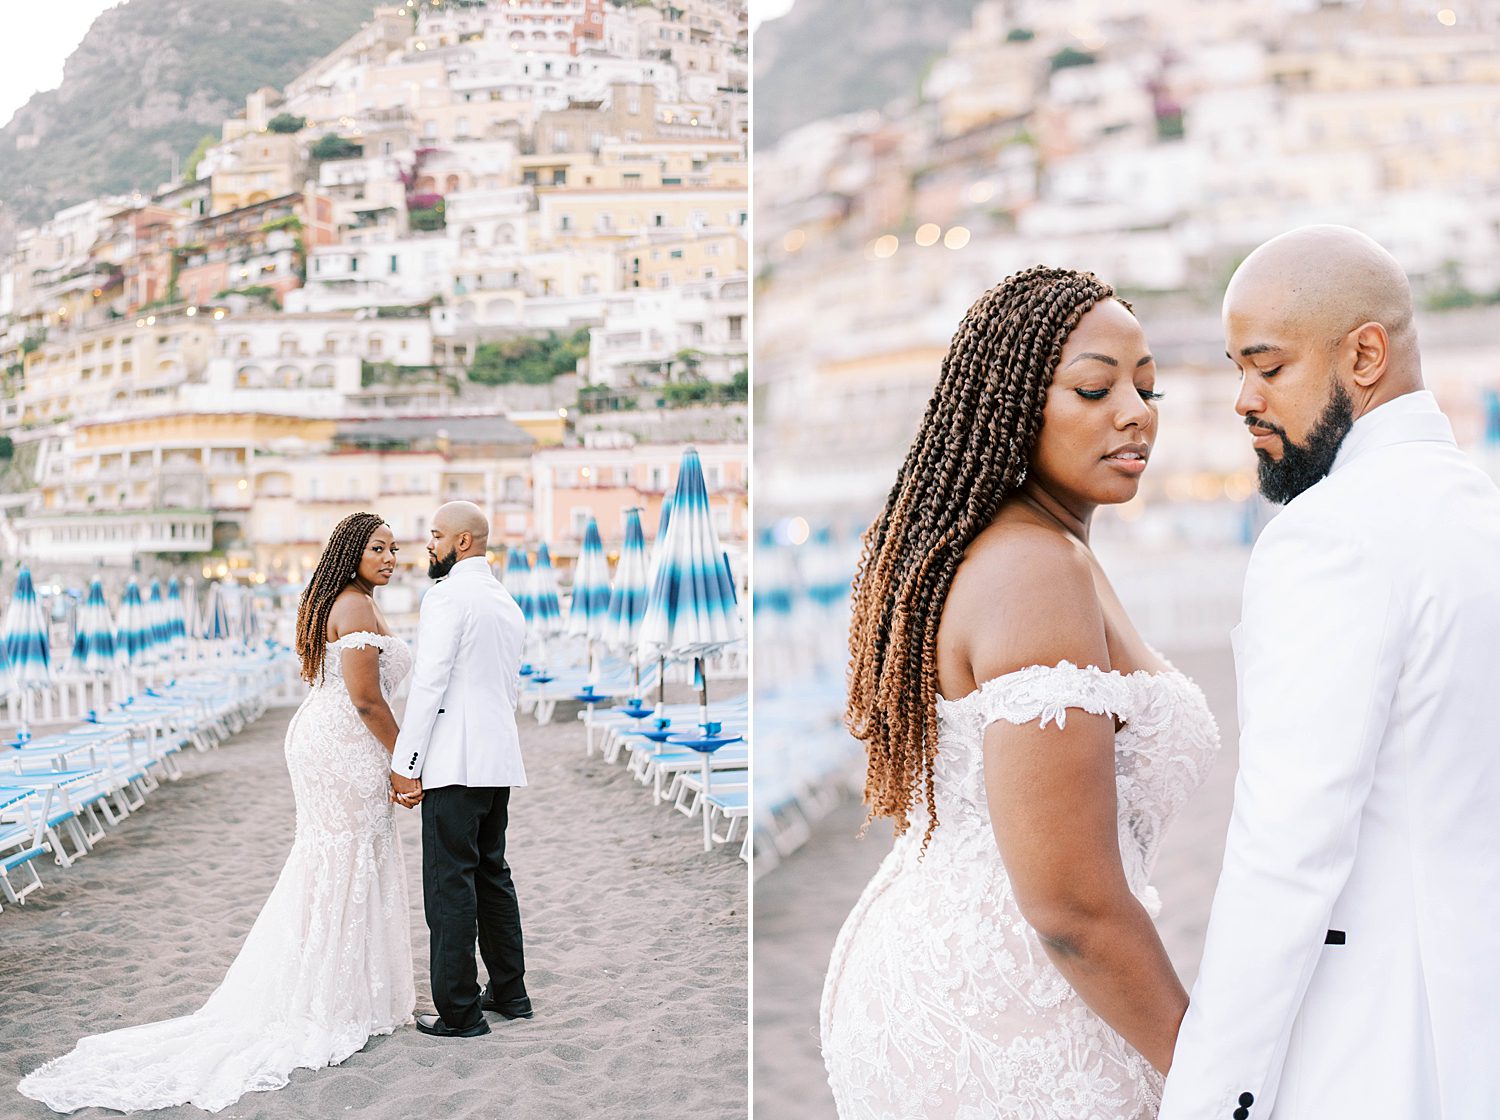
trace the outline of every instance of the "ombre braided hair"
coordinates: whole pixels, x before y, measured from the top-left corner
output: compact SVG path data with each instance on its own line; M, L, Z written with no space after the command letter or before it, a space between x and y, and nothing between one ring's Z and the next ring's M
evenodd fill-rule
M314 684L323 679L328 618L337 597L352 581L374 531L387 522L377 514L359 512L347 516L336 525L327 542L299 602L294 649L301 660L301 677Z
M864 794L870 818L893 817L898 836L906 831L920 790L928 815L923 849L937 824L933 774L937 750L937 634L946 597L968 544L993 521L1003 500L1020 488L1041 427L1045 398L1065 341L1086 312L1115 293L1091 274L1037 266L1012 276L980 297L966 314L952 340L925 416L880 515L864 534L861 559L853 582L847 726L867 746L868 762Z

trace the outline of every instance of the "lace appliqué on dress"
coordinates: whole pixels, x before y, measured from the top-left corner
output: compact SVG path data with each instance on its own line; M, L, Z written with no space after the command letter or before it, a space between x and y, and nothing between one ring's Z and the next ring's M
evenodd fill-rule
M213 1113L247 1093L285 1086L292 1070L338 1064L365 1045L367 1038L388 1033L410 1021L415 999L406 874L388 792L389 755L358 718L343 681L340 649L379 647L380 681L386 699L412 667L412 654L400 638L360 632L328 644L324 679L312 688L288 726L285 751L296 808L296 836L283 871L218 990L192 1015L84 1038L73 1051L28 1075L18 1087L58 1112L93 1106L132 1112L189 1103Z
M1019 910L993 838L984 786L982 744L985 727L997 720L1064 728L1069 708L1114 716L1122 725L1115 735L1120 844L1127 882L1153 916L1161 905L1148 881L1164 825L1201 782L1219 746L1217 729L1200 690L1178 672L1122 674L1067 663L1035 666L991 680L962 699L938 702L939 742L934 775L939 824L922 856L927 814L921 806L847 919L835 948L824 992L821 1020L824 1055L842 1120L1149 1120L1159 1109L1161 1076L1085 1005L1053 966Z

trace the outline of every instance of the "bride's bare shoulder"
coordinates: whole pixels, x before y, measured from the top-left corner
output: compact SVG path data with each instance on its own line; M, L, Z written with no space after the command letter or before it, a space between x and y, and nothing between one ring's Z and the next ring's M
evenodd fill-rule
M1055 664L1064 659L1080 664L1107 664L1107 651L1103 613L1089 555L1075 540L1059 532L1024 520L998 521L974 539L956 574L944 615L960 622L962 640L977 679L1036 664Z
M336 598L330 612L327 625L328 640L335 641L349 634L359 632L383 633L375 606L370 597L351 587L344 590Z

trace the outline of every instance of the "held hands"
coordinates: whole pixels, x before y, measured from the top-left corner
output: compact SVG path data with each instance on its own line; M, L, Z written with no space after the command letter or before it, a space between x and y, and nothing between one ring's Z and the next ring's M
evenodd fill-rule
M423 798L423 792L421 783L419 779L410 779L394 772L389 775L392 789L391 796L392 801L404 807L411 808L419 804Z

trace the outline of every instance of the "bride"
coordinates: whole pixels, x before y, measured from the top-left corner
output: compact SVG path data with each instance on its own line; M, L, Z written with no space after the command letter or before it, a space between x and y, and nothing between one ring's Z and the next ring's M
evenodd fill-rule
M412 666L411 653L389 630L373 600L373 589L390 581L397 549L390 528L375 514L356 512L337 524L300 599L295 647L312 690L289 723L285 751L296 807L296 831L286 865L225 979L200 1010L190 1015L83 1038L72 1052L41 1067L20 1082L20 1091L61 1113L91 1106L127 1111L157 1109L187 1103L218 1112L248 1092L277 1089L287 1084L292 1070L337 1064L359 1050L370 1036L387 1034L411 1020L415 1001L406 880L389 785L389 755L399 731L387 701Z
M1215 725L1199 688L1165 662L1136 632L1088 544L1093 512L1135 496L1157 432L1156 369L1129 305L1091 274L1037 267L1011 277L975 302L952 340L934 396L884 509L866 535L855 591L848 720L870 754L865 792L872 816L894 817L898 841L864 892L838 938L824 989L820 1030L830 1081L842 1120L996 1120L1143 1120L1154 1116L1187 998L1151 921L1160 903L1148 882L1163 829L1205 774L1219 744Z

